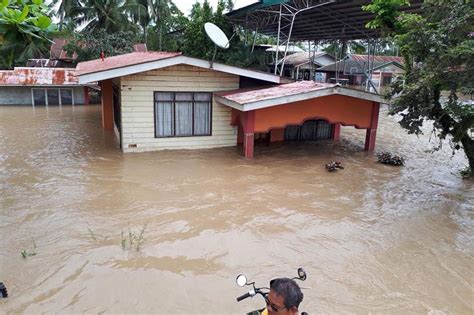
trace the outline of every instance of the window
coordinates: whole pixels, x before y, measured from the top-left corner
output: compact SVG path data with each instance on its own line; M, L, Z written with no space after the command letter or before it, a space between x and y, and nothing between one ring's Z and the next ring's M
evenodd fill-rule
M32 88L32 99L33 105L74 105L74 99L73 90L70 88Z
M211 127L212 97L212 93L192 92L154 92L155 110L155 137L172 137L195 136L200 136L211 135Z
M46 90L44 89L37 89L33 88L32 91L33 105L46 105Z
M59 97L60 99L59 89L47 89L47 95L48 105L61 105Z
M66 105L70 105L74 104L73 101L73 96L72 89L60 89L61 100L61 104L63 105L68 104Z

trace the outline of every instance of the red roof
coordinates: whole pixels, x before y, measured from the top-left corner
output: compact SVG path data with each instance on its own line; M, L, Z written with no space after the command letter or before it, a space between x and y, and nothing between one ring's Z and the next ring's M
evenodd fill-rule
M370 62L378 62L382 63L395 62L401 64L405 63L402 57L392 56L370 56L369 58ZM349 60L350 59L356 61L363 62L367 62L368 58L367 55L350 54Z
M53 59L77 59L77 54L74 52L72 57L68 56L65 50L63 50L63 46L67 44L67 40L63 38L54 38L50 50L50 58Z
M246 89L242 89L224 92L219 92L215 94L229 100L243 105L244 104L287 96L295 95L324 89L336 86L336 84L323 83L319 83L312 81L299 81L292 83L279 85L268 88L261 88L250 90Z
M83 62L78 63L76 70L77 75L81 75L98 72L119 68L123 67L136 65L140 64L159 60L173 57L181 55L181 52L133 52L131 53L109 57L107 57L103 60L99 59Z
M74 74L74 69L64 68L38 68L16 68L13 70L0 71L0 85L78 85L78 80Z

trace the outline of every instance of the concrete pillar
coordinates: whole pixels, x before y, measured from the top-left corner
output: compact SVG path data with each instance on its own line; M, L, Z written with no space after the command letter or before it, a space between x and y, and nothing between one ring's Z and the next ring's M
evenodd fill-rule
M380 104L376 102L373 102L372 111L371 124L370 128L367 129L366 134L365 147L365 151L373 151L375 147L376 137L376 133L378 125L379 110Z
M245 133L244 136L244 141L243 145L244 149L244 155L246 159L253 159L254 151L254 133Z
M90 102L89 87L85 86L84 87L84 105L88 105Z
M333 123L332 134L332 138L334 142L339 141L340 137L341 124L339 123L335 123L334 125Z
M243 144L244 142L244 135L243 128L240 122L239 122L237 126L238 127L237 136L237 144Z
M376 129L374 129L369 128L366 132L365 147L365 151L373 151L375 147L376 133Z
M102 97L101 101L102 105L102 125L104 129L109 130L114 130L113 103L113 84L111 79L107 80L101 81L101 89Z
M279 142L284 141L284 128L275 128L270 130L270 142Z

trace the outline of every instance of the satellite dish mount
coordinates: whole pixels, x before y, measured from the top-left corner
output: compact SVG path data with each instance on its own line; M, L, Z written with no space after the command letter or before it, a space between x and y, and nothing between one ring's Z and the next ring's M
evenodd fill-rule
M217 47L224 49L228 49L230 45L230 41L222 30L216 25L212 23L208 22L203 26L207 35L210 39L215 45L215 47L213 57L211 61L210 62L210 68L212 69L217 50ZM235 34L230 38L232 39Z

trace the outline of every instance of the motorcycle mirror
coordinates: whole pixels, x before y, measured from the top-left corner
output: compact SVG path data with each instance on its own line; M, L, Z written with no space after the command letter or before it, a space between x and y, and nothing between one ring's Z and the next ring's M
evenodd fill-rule
M236 279L236 282L238 286L242 287L246 285L247 283L247 279L244 275L240 274L239 274Z
M303 281L306 280L307 276L306 273L303 268L299 267L301 268L297 268L299 269L297 270L299 279Z

